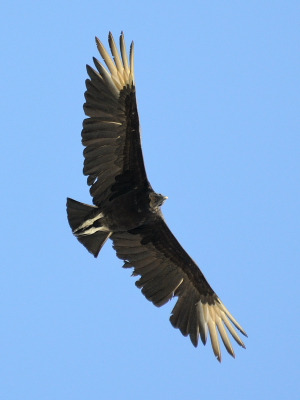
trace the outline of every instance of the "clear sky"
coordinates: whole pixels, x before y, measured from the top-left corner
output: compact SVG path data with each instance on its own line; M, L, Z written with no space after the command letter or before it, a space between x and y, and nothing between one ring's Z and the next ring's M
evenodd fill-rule
M300 1L253 0L249 1L161 1L15 1L5 1L1 7L1 136L2 140L1 179L0 360L0 400L91 400L272 399L298 399L300 395L299 372L299 261L299 195L300 93L299 66ZM135 41L137 92L145 160L149 179L155 190L169 197L162 210L172 231L201 269L218 295L247 332L246 351L235 344L236 360L223 350L223 363L216 362L209 343L196 349L168 321L174 301L158 309L148 302L135 286L130 270L123 270L109 242L95 260L72 235L66 219L65 204L66 196L92 204L82 169L81 129L86 73L85 66L97 54L94 35L106 43L109 29L117 37L123 29L127 43Z

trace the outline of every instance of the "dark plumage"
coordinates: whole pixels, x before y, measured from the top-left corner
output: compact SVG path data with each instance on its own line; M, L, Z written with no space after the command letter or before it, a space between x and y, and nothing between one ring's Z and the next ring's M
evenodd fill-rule
M135 93L133 44L132 42L128 61L123 32L120 37L120 55L110 32L109 43L113 60L100 41L96 39L98 49L107 66L108 71L94 58L94 62L98 72L87 65L87 71L90 79L86 80L86 86L84 110L88 118L83 121L82 142L85 147L83 173L88 176L88 182L95 206L86 205L71 199L67 200L68 219L74 235L96 258L108 237L112 240L118 257L124 261L124 268L134 268L133 275L140 277L136 284L148 300L158 307L166 303L174 296L179 297L170 317L171 324L185 336L189 335L193 345L197 347L199 335L205 345L209 332L215 357L221 362L221 354L218 332L229 354L235 356L227 331L227 329L240 346L245 347L242 341L234 329L233 324L244 336L246 333L225 307L211 287L198 267L181 246L167 226L160 209L166 197L154 192L147 178L143 158L141 146L139 120Z

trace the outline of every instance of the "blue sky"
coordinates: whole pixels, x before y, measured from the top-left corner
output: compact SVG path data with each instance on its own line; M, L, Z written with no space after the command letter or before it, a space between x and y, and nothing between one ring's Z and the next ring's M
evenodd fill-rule
M1 201L0 358L0 398L4 400L173 399L295 399L299 394L299 211L300 79L299 31L300 5L299 1L119 1L87 1L9 1L1 6L1 108L2 112ZM106 43L109 29L117 37L123 29L127 43L134 39L136 81L144 154L148 176L155 190L169 197L163 208L166 220L180 242L200 267L218 295L248 333L245 350L235 345L236 359L232 359L223 348L222 365L215 360L209 343L196 349L168 321L174 301L158 309L145 299L135 286L129 270L122 269L109 241L96 260L72 236L66 217L65 202L67 196L91 204L86 180L82 173L83 157L80 139L86 74L85 66L97 54L94 35Z

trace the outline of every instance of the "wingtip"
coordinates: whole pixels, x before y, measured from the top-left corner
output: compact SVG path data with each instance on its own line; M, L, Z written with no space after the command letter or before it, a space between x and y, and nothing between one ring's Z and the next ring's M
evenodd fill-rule
M95 38L96 46L103 59L104 59L103 55L103 51L104 47L102 43L98 37L96 36Z

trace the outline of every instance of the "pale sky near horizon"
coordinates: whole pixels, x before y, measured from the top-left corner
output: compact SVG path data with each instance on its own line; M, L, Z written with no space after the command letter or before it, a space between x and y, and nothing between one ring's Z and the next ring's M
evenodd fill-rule
M299 37L300 3L296 1L130 1L54 1L49 2L31 1L12 1L2 4L0 18L2 118L1 196L0 359L0 400L7 400L139 400L220 399L224 400L297 399L300 395L299 372L299 234L300 54ZM66 196L92 204L82 169L81 128L87 63L92 65L92 56L99 58L94 39L97 35L106 46L108 31L112 31L116 39L124 31L128 49L131 40L135 41L135 72L144 156L149 180L156 191L170 197L162 207L166 221L179 241L199 266L215 291L248 334L245 351L234 343L236 359L231 358L223 347L221 365L215 360L210 343L195 348L168 321L175 300L160 308L153 307L135 286L130 270L124 270L109 241L95 260L73 236L67 222L65 207Z

